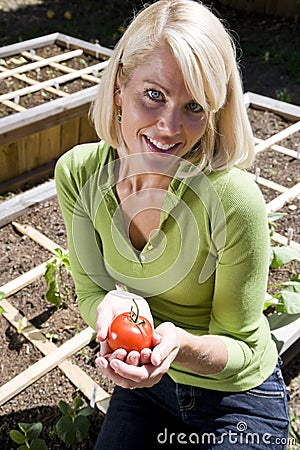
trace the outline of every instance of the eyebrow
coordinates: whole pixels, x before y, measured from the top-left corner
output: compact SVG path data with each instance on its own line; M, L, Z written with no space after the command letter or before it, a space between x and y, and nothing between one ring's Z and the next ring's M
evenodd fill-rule
M170 95L170 91L165 87L156 81L151 80L147 79L142 82L158 86L159 87L163 90L169 95Z

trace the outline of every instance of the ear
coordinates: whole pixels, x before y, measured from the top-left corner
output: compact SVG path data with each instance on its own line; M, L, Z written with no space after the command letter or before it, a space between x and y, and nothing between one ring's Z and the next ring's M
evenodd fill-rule
M122 105L122 98L121 89L118 87L116 87L114 97L114 101L116 105L121 107Z

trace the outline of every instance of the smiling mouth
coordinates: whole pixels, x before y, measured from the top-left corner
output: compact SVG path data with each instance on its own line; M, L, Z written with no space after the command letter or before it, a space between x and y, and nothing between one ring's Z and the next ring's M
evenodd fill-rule
M179 144L163 144L160 142L154 139L147 136L145 136L146 142L148 146L149 149L153 152L158 152L171 153L177 148Z

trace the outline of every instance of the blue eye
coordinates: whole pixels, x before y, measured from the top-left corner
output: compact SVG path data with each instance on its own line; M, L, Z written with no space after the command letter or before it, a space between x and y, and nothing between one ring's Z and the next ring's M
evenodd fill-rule
M158 91L153 89L149 89L148 88L147 93L151 100L157 101L162 100L162 94Z
M188 104L187 107L191 112L202 112L203 110L202 106L196 102L192 102Z

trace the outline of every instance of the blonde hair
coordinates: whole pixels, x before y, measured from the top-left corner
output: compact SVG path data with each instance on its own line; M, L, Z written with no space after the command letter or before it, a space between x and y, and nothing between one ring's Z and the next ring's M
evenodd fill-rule
M235 165L242 168L248 167L252 163L254 156L254 141L243 98L242 85L236 59L235 47L231 37L222 23L207 7L193 0L159 0L141 11L131 23L118 43L101 80L98 95L92 107L91 114L98 136L115 148L121 148L123 143L119 124L117 120L117 107L114 100L117 86L125 86L130 79L134 70L141 66L147 57L154 51L166 44L171 49L180 67L188 90L196 101L203 107L208 119L207 128L198 145L188 154L188 159L199 164L201 169L216 170L223 170Z

